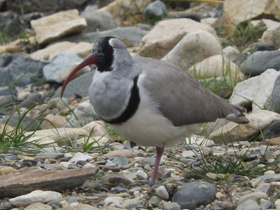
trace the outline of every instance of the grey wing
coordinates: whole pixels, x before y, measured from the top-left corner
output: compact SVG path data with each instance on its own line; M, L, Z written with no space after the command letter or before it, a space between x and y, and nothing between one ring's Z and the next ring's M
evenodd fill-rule
M146 77L143 81L143 87L147 89L152 97L159 103L159 111L176 126L180 126L190 124L215 121L218 118L223 118L228 117L229 119L238 123L246 123L249 121L243 116L242 112L246 111L244 108L235 106L229 103L202 86L198 81L185 72L181 71L178 67L158 60L140 57L135 59L141 67L143 73L146 73ZM237 118L241 117L241 119Z

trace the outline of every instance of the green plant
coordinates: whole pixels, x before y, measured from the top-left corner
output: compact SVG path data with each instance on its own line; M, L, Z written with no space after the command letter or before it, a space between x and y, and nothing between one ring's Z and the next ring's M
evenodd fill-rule
M197 69L195 65L192 70L192 74L195 79L200 81L203 85L205 87L209 89L213 92L219 95L224 97L228 97L232 92L236 84L241 81L241 79L238 73L238 71L233 72L231 64L229 60L230 59L224 59L223 57L222 68L222 72L221 76L217 76L209 77L213 73L211 73L210 69L209 72L210 73L206 72L207 68L211 68L211 66L203 67L203 71L206 73L201 73L199 69Z
M35 131L39 129L44 119L43 120L42 116L45 111L44 109L34 121L33 119L23 130L22 126L24 118L28 115L34 107L32 107L21 113L20 109L18 109L15 104L15 111L8 117L4 123L0 128L0 153L8 153L6 152L17 153L21 152L24 153L34 153L32 154L39 152L38 148L39 149L40 149L47 145L45 145L38 142L40 140L33 140L30 138L34 135ZM8 125L9 121L11 120L12 116L16 116L17 118L17 122L15 127L13 128ZM31 132L27 132L28 128L34 131ZM6 108L6 106L4 107L0 107L0 110ZM33 127L35 122L36 120L35 127Z

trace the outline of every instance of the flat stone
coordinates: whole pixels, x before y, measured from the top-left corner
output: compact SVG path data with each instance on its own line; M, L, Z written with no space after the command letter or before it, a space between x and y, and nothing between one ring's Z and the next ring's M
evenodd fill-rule
M143 14L145 9L146 8L148 4L152 2L152 0L146 0L136 1L132 3L127 0L116 0L98 10L96 11L104 11L108 12L112 15L114 19L117 23L119 26L123 21L124 17L130 16L128 17L134 17L139 14Z
M186 34L199 30L203 30L209 32L214 35L216 35L215 31L211 26L207 25L194 21L190 19L185 19L174 19L164 20L157 23L154 28L145 35L142 40L140 44L140 55L146 57L151 57L155 58L160 59L166 55Z
M8 197L12 197L28 193L33 191L37 189L58 191L59 192L63 191L67 189L72 189L79 186L82 186L85 180L95 175L96 169L89 168L91 169L75 169L71 170L51 171L42 171L44 170L36 171L28 171L0 176L0 198Z
M64 54L60 54L54 57L52 61L43 68L43 72L45 79L49 82L63 83L63 82L73 70L76 67L84 60L75 54L66 53ZM85 67L81 70L80 74L83 73L90 71L90 67Z
M249 199L241 203L237 206L236 210L256 210L261 208L259 207L258 203L254 200Z
M43 49L41 49L32 53L30 56L35 60L47 61L51 61L55 56L66 52L71 54L75 54L79 56L84 58L85 57L90 53L93 47L93 45L91 43L87 42L77 42L79 43L64 41L62 42L58 42L50 45Z
M210 134L210 138L214 140L221 139L223 139L223 142L228 142L241 141L248 140L248 139L256 137L262 129L263 129L275 121L279 120L280 119L280 115L274 112L269 111L265 110L260 110L253 112L246 115L247 119L248 117L249 123L247 124L238 124L233 122L229 122L223 126L214 131Z
M60 128L64 127L67 122L66 118L60 115L49 114L44 118L47 119L43 121L41 127L43 129L45 129Z
M63 210L100 210L100 208L97 208L92 206L88 204L79 203L75 202L76 203L71 203L70 206L70 208L67 207L62 209Z
M79 16L79 14L78 10L74 9L75 10L71 10L59 12L39 19L31 21L31 25L34 30L36 34L36 39L40 45L49 43L50 42L58 39L64 36L74 33L78 33L82 31L83 31L87 24L85 19Z
M49 205L38 202L34 203L33 203L27 206L27 208L26 206L24 210L36 210L40 209L41 210L52 210L53 208Z
M14 173L18 171L18 170L10 166L0 166L0 175L4 175Z
M239 199L239 203L241 203L247 200L253 200L259 202L261 198L262 199L268 199L268 195L266 193L262 192L254 192L243 196Z
M173 202L171 203L167 203L164 208L164 210L181 210L181 206L177 203Z
M134 152L128 149L123 149L121 150L114 150L109 152L104 156L111 157L118 157L123 156L129 158L131 158L135 157L135 154L133 153Z
M24 206L28 205L32 203L39 202L46 203L51 201L54 200L62 199L62 195L60 193L52 191L48 191L36 190L29 193L30 194L22 195L8 200L15 206Z

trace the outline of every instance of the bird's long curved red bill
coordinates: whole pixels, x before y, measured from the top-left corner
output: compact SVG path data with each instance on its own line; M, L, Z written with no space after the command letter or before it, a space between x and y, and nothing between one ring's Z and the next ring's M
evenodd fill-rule
M80 70L89 65L94 64L95 64L97 60L97 56L92 54L91 54L70 73L64 82L62 87L61 96L62 98L65 89L67 85L73 76Z

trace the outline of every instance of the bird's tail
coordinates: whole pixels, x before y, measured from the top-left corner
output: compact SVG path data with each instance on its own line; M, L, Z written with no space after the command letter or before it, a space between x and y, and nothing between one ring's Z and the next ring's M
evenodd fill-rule
M235 122L239 124L245 124L249 123L249 120L245 117L244 112L245 114L247 110L243 107L235 105L234 106L239 112L232 113L227 115L225 118L228 120Z

